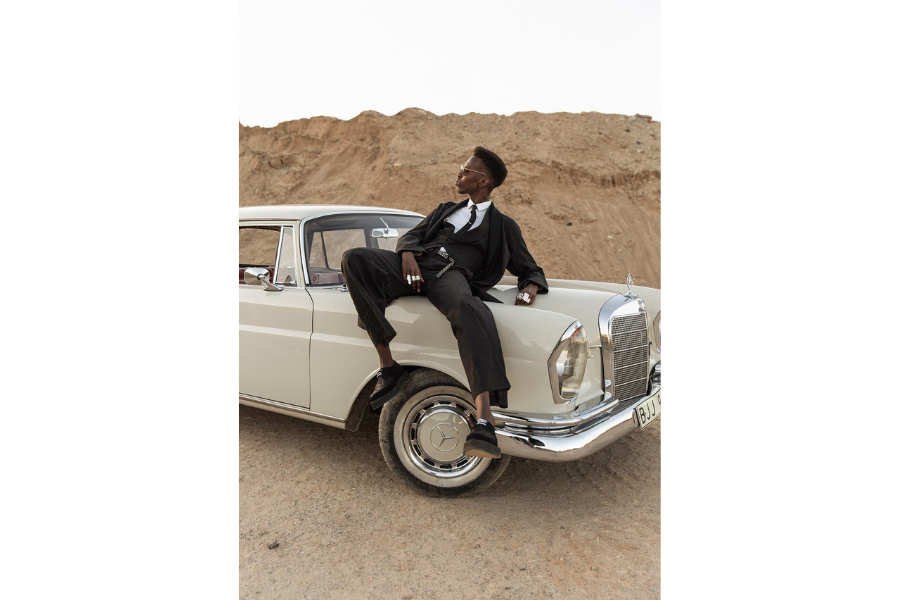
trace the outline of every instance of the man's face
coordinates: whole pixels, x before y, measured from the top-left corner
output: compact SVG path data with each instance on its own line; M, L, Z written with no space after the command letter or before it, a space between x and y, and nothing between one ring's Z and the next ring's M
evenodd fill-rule
M488 187L490 183L489 178L485 175L489 172L480 158L473 156L467 160L462 169L457 172L456 185L459 194L470 194L481 187Z

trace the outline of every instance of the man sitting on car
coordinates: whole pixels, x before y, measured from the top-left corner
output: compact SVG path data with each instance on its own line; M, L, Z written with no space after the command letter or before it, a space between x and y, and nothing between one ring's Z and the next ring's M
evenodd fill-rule
M409 373L391 357L389 343L397 334L385 317L386 305L394 299L409 294L425 295L450 321L476 408L477 422L467 438L464 448L465 455L500 458L491 406L507 407L507 392L510 388L498 333L492 314L483 301L499 302L486 291L497 284L507 269L519 278L516 305L532 305L537 293L547 293L548 287L543 271L534 261L514 220L500 212L489 198L492 190L502 184L507 174L507 167L495 153L479 146L457 173L456 186L459 194L469 196L466 202L440 204L414 228L398 239L396 252L372 248L354 248L343 255L342 269L350 295L358 312L360 325L366 330L378 353L381 369L370 403L373 408L378 408L397 396L411 379Z

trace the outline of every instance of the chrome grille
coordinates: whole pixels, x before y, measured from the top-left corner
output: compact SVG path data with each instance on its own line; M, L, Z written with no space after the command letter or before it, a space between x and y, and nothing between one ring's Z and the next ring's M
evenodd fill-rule
M632 365L647 362L647 346L645 345L619 351L615 356L616 362L616 368L622 368L622 366Z
M649 351L646 316L644 313L613 318L610 329L610 335L613 352L613 358L614 384L613 395L621 401L636 397L645 393L647 386Z
M614 350L618 351L643 345L646 346L648 341L646 327L642 330L626 331L618 334L613 331L612 335L614 342ZM621 317L615 320L624 319L631 319L634 317ZM643 318L641 314L636 316Z

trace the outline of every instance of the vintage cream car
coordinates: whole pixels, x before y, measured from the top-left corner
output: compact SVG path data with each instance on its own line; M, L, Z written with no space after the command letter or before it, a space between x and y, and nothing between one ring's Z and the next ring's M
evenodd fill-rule
M380 409L379 442L387 464L410 486L426 493L451 496L475 493L491 485L503 472L512 456L551 461L575 460L595 452L619 438L646 425L660 414L660 293L657 289L617 284L549 279L550 291L531 306L515 306L516 279L507 275L491 292L502 304L489 303L497 324L511 384L507 409L495 411L501 459L471 458L462 453L464 441L474 423L474 406L450 324L423 296L402 297L388 306L386 315L398 333L390 346L395 359L411 371L412 380L403 393ZM366 246L394 250L398 238L420 221L423 215L401 210L357 206L285 205L240 208L240 403L356 432L366 411L379 366L375 350L358 320L339 267L343 253L351 247Z

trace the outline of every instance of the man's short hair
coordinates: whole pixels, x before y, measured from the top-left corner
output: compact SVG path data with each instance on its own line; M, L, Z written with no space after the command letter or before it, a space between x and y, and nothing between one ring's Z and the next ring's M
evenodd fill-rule
M502 184L506 177L508 172L507 168L504 163L497 154L485 148L479 146L475 148L473 155L484 163L491 176L493 187L498 187Z

